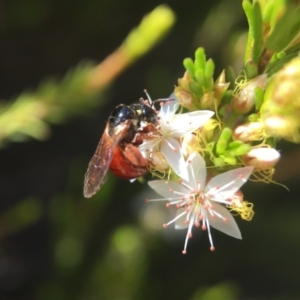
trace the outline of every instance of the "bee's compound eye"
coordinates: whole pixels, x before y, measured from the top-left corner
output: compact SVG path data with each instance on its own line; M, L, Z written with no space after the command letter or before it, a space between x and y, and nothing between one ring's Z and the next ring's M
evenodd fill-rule
M148 122L149 123L156 124L157 120L157 115L155 111L150 107L146 105L143 105L143 120Z
M139 121L143 121L149 123L156 124L157 122L157 115L155 110L148 105L139 103L136 103L131 105L131 107L136 111L138 115Z
M131 108L125 105L124 105L120 104L122 105L117 106L113 112L111 114L109 122L115 123L113 124L116 126L120 124L120 123L125 121L129 119L133 119L136 118L136 112Z

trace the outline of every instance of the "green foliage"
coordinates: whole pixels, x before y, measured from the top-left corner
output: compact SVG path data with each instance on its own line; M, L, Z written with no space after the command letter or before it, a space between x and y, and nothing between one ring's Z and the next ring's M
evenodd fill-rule
M185 59L183 63L189 74L191 78L190 85L191 92L198 98L202 97L204 93L211 90L213 86L213 82L214 64L212 60L210 59L206 61L206 57L205 52L203 48L198 48L195 53L195 59L194 63L190 58Z
M249 26L248 37L247 45L245 53L245 65L250 62L256 64L258 64L262 49L263 43L263 24L261 8L259 2L255 1L252 3L249 1L243 1L243 8L247 17Z
M60 80L44 80L35 91L25 92L9 102L0 104L0 147L2 147L9 141L19 142L27 140L29 137L41 140L48 138L51 130L49 124L60 124L70 118L82 115L86 115L96 107L103 103L103 91L116 75L140 57L146 54L168 31L172 26L175 20L175 16L171 9L162 5L155 9L143 19L139 26L130 32L110 64L111 68L116 68L111 77L107 76L107 67L104 61L103 65L96 66L91 63L80 63L77 67L70 71ZM103 72L107 79L101 77ZM117 54L121 51L121 55Z
M48 80L41 83L35 92L25 92L13 100L0 106L0 147L5 145L9 141L26 141L29 137L41 140L48 138L51 130L49 124L59 124L66 121L68 118L88 113L92 108L96 106L100 95L98 90L89 89L88 84L89 77L94 67L90 64L81 64L72 71L69 71L61 81Z
M148 52L169 30L173 25L175 21L175 16L172 10L170 10L166 5L160 5L149 14L145 16L141 23L139 27L135 29L130 32L128 37L121 47L132 60L138 58Z
M243 8L248 19L249 29L247 45L245 55L245 67L250 63L257 67L257 72L248 72L248 68L245 69L248 79L252 78L266 69L266 71L270 76L274 73L269 71L274 68L274 64L281 69L287 61L280 61L286 54L294 53L289 58L289 60L295 56L300 48L300 41L299 37L300 25L300 10L299 6L295 6L293 2L288 0L284 1L279 0L275 1L267 1L259 0L255 1L243 0Z

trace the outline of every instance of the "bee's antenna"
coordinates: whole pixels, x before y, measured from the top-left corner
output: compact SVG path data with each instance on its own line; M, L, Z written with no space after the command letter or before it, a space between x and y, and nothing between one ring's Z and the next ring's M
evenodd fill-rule
M153 106L153 102L149 94L146 89L144 89L144 93L145 93L149 102L150 106Z
M162 98L154 100L152 100L149 94L146 89L144 89L144 93L145 93L149 102L149 105L152 107L155 103L160 102L175 101L175 99L169 98Z
M158 102L162 102L175 101L175 99L169 98L159 98L161 99L157 99L153 101L153 105L154 104Z

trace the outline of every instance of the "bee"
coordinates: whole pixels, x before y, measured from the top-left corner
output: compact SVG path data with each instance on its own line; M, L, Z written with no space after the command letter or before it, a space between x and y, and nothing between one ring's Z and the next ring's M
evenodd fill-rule
M144 175L147 171L148 160L142 156L137 146L141 144L144 138L149 132L154 130L158 122L157 113L153 103L147 93L149 100L145 100L141 98L139 103L134 103L128 106L123 104L118 105L111 114L106 125L104 132L99 142L95 152L89 163L85 176L84 183L84 197L89 198L95 194L101 187L104 184L108 170L109 169L119 177L127 180L136 178Z

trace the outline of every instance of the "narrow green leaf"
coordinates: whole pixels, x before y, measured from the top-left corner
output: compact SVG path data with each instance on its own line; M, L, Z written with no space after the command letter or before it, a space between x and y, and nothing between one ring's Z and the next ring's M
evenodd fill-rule
M205 85L204 70L202 69L197 69L195 72L195 78L198 85L202 87L202 89L203 89Z
M197 49L195 53L195 67L196 69L200 69L204 70L205 69L206 57L205 53L204 48L201 47Z
M224 157L224 161L228 164L231 165L236 165L237 161L235 157Z
M251 79L257 76L258 74L258 67L257 63L255 63L252 61L248 61L246 65L245 64L245 68L246 74L248 79Z
M213 76L215 67L214 63L212 59L210 59L206 62L205 67L205 71L204 76L205 80L204 83L206 90L212 90L214 82L213 80Z
M222 154L227 148L230 137L231 139L232 134L232 130L230 128L226 127L222 130L222 131L220 135L219 139L216 145L216 153L218 154Z
M276 23L274 27L266 41L266 48L276 52L282 51L292 40L300 31L300 8L293 10L291 9L284 14Z
M229 142L228 148L229 150L234 149L241 146L243 143L242 141L236 140L234 141L230 143Z
M224 155L227 157L232 157L244 155L248 153L251 149L251 145L247 144L245 144L241 145L241 146L234 149L228 150L224 152Z
M263 36L263 25L261 8L259 2L254 2L253 9L253 16L252 33L253 37L252 56L252 60L254 63L258 63L263 46L262 40Z
M196 82L192 81L189 83L189 87L191 91L191 92L199 98L203 95L203 92L201 86L199 86Z
M248 61L251 61L252 52L253 36L253 7L250 1L249 0L245 0L242 2L242 6L244 11L247 18L249 27L248 36L245 52L244 62L245 64L246 65Z
M255 107L258 112L263 102L264 98L264 90L262 88L258 87L257 88L256 87L254 91L255 97Z
M194 64L191 58L185 58L183 62L183 64L185 68L191 77L194 78L195 69Z

